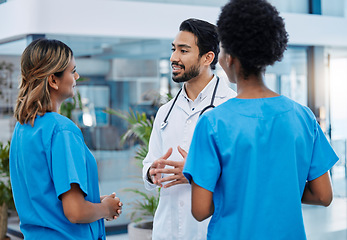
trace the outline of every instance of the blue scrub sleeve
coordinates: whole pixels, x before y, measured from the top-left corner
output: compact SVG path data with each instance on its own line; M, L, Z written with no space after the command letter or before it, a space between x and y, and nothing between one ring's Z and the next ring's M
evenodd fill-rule
M217 144L213 129L207 117L202 116L199 120L195 129L192 141L186 161L185 166L183 172L185 176L189 181L193 180L196 184L205 189L209 191L214 192L215 187L220 175L221 171Z
M307 180L311 181L319 177L325 173L330 169L332 168L334 164L338 161L338 157L335 153L316 120L315 122L315 137L312 157L310 169Z
M70 184L75 183L79 184L81 189L85 195L88 195L87 182L87 175L86 156L84 144L83 139L77 134L71 131L64 130L56 133L53 138L52 143L52 175L53 181L58 198L60 198L60 195L66 192L71 188Z

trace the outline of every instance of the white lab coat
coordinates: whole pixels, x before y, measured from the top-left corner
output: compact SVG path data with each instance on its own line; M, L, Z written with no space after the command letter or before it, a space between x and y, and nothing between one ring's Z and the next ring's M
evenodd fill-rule
M148 169L154 161L158 159L165 154L170 147L174 148L169 160L180 161L184 160L178 151L176 146L180 146L188 152L195 127L201 110L210 104L217 78L215 76L198 96L194 102L195 110L191 109L188 102L186 92L182 90L168 118L168 125L162 130L161 125L165 118L173 102L173 99L159 109L155 119L154 124L149 143L149 151L143 162L143 177L146 189L151 190L155 189L157 186L148 182L147 175ZM197 240L206 239L209 218L202 222L196 221L191 213L191 188L190 184L181 184L166 188L161 188L159 204L154 218L153 235L152 240ZM216 106L237 95L227 84L223 79L220 78L215 97L214 104Z

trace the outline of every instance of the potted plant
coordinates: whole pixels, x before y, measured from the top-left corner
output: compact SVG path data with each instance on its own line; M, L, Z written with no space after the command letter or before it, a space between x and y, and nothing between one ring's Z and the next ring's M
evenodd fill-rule
M137 189L125 189L125 191L131 192L137 194L141 196L141 200L136 200L135 202L129 203L132 205L132 209L131 218L132 222L128 226L128 234L129 240L152 240L153 218L159 202L159 194L160 188L157 193L158 194L152 195L148 194Z
M140 200L137 200L131 204L132 210L130 217L132 221L128 226L129 240L133 240L152 239L153 218L159 202L159 194L160 188L154 195L133 188L131 189L124 189L124 191L130 192L141 197ZM154 118L152 117L148 118L145 113L134 112L130 109L129 113L124 113L111 109L107 109L105 112L119 117L128 122L129 126L127 132L122 136L121 143L123 143L127 140L139 141L139 147L136 152L135 155L136 162L139 167L142 167L142 162L148 152L148 148L149 140L153 125Z
M76 95L72 98L65 101L61 104L60 110L60 114L65 116L70 119L72 119L72 114L73 110L78 109L82 109L83 107L80 93L78 92L80 91L76 91Z
M123 190L134 194L140 196L140 199L131 203L132 209L130 217L132 222L128 226L128 230L129 240L148 240L152 239L153 220L155 212L159 203L160 187L154 194L152 193L144 192L134 188L128 188ZM122 137L121 142L122 145L125 141L136 141L139 143L139 147L135 153L136 164L142 169L142 163L148 152L149 141L153 126L154 120L153 116L149 117L144 113L135 112L130 109L129 112L125 113L111 109L107 109L105 112L109 114L114 115L128 122L128 129ZM151 93L152 99L152 105L158 107L159 107L172 99L172 95L168 93L164 95L156 94Z
M6 237L8 222L8 208L14 208L14 203L12 195L12 191L11 186L9 174L9 156L10 142L8 142L5 146L1 141L0 144L0 238L1 240L10 238Z

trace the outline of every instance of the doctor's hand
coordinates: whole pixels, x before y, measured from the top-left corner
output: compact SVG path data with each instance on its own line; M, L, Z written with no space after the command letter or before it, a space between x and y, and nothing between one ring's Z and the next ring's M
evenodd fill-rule
M159 179L158 178L158 182L161 186L162 185L161 183L165 182L170 181L169 183L164 186L164 188L166 188L179 184L184 184L189 183L188 181L183 174L183 170L187 155L187 152L184 150L179 146L178 145L178 150L184 159L183 161L179 161L163 160L162 163L169 166L171 166L174 168L164 168L156 170L156 173L165 174L172 174L172 175Z
M150 166L149 174L153 183L154 184L159 185L157 186L162 187L162 185L159 181L161 178L161 174L160 169L164 169L165 168L167 159L171 156L172 152L172 148L169 148L167 152L160 158L152 163L151 168Z

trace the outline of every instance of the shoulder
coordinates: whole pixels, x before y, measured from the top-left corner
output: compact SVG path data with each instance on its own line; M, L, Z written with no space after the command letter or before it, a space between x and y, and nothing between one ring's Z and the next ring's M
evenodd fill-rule
M285 101L289 104L291 104L297 113L298 113L311 119L315 120L316 118L314 114L310 108L299 103L284 96L283 95L284 101Z
M314 114L310 108L299 103L286 97L284 97L284 100L286 104L291 105L293 110L292 113L294 117L290 119L295 119L297 123L299 122L305 126L312 131L316 131L318 127L318 123L316 118Z
M42 120L51 125L54 127L54 133L60 132L63 131L69 131L78 135L81 136L81 132L80 130L75 123L68 118L60 114L53 112L49 112L51 113L46 113L42 118Z
M234 99L236 98L232 97L227 97L224 102L214 108L213 111L208 111L212 113L209 114L214 117L228 113L233 113L232 109L237 108L236 100L235 102Z
M223 121L228 121L231 119L235 119L234 105L234 104L231 103L233 98L229 99L225 99L223 103L216 105L216 107L209 111L207 111L200 117L199 122L204 120L205 124L207 124L212 126L213 128L218 125L218 122Z
M303 111L306 115L312 119L316 119L315 115L314 114L310 108L306 106L304 106L298 103L296 103L299 109L300 107L302 112Z
M163 118L168 112L174 101L174 98L172 99L168 102L162 105L158 110L156 116L156 118Z

